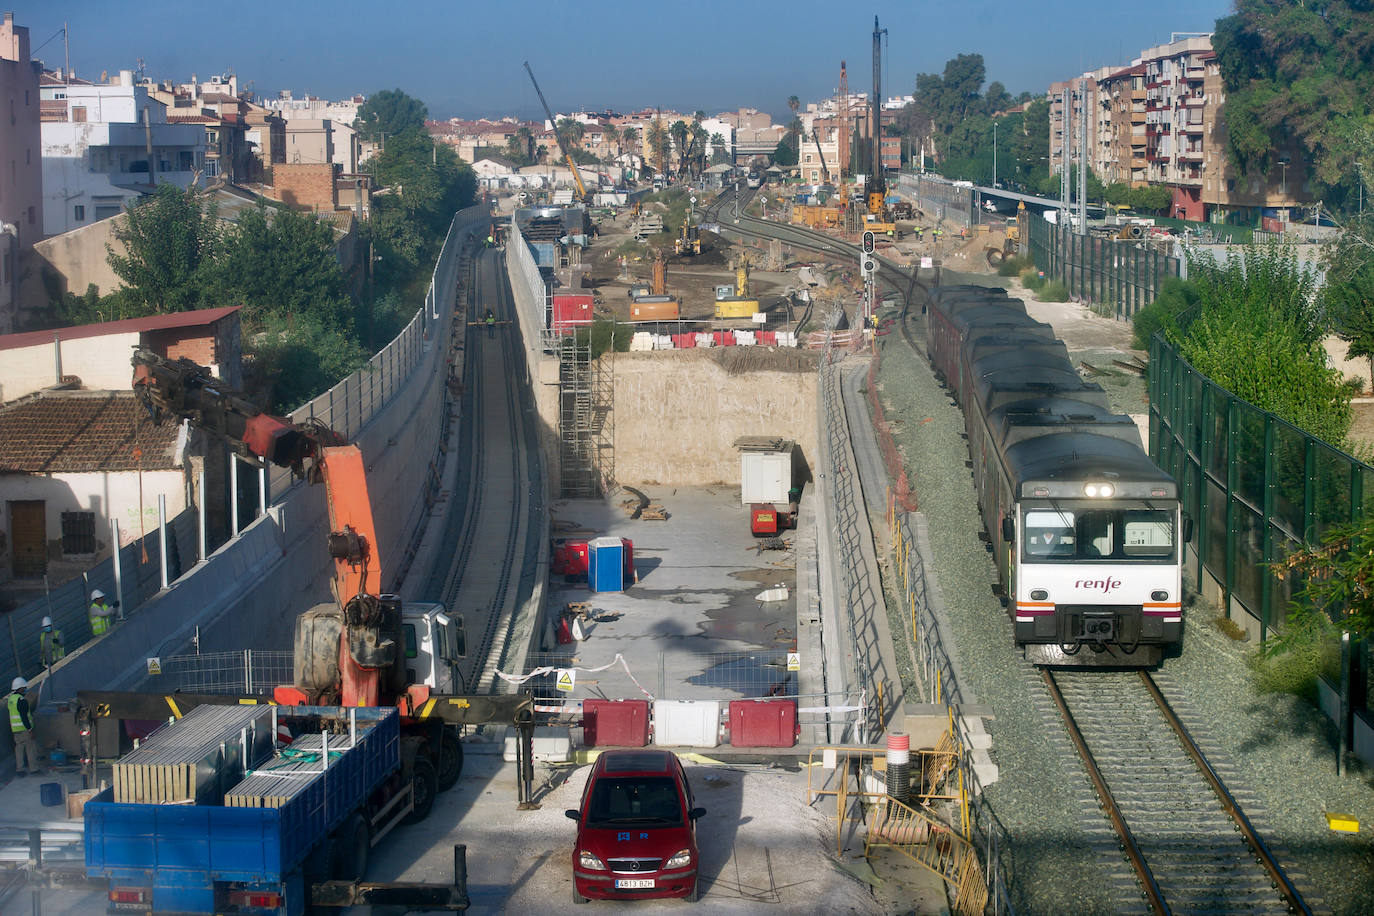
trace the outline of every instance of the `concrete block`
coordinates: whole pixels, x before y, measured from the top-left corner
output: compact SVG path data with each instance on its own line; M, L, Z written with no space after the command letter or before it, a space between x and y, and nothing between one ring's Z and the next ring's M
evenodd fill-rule
M537 762L565 762L570 759L572 746L570 728L566 726L535 726L532 747L533 760ZM516 761L517 735L515 728L511 727L506 730L503 742L503 761L512 762Z

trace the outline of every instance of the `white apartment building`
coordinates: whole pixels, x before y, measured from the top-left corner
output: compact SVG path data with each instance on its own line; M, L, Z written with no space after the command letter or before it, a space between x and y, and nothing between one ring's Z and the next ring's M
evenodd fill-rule
M73 80L45 79L39 93L43 103L41 128L44 235L53 236L120 213L130 201L151 192L158 183L171 183L184 188L205 171L206 133L200 124L168 124L166 104L150 98L147 87L134 85L133 72L124 70L110 83L94 84ZM146 148L152 143L151 165Z
M344 174L355 174L363 158L360 141L353 127L361 104L366 100L359 94L346 101L329 101L310 96L295 99L289 90L284 90L274 99L264 99L261 104L265 108L278 112L287 123L287 132L292 130L291 122L296 119L313 122L328 121L331 127L332 162L340 167ZM288 151L288 162L293 161Z

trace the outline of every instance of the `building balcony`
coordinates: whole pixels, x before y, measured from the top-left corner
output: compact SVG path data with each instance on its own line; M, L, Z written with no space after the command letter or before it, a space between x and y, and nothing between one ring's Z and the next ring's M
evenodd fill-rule
M1199 67L1188 67L1185 71L1185 78L1191 81L1199 81L1205 79L1205 67L1197 66Z
M1189 149L1181 150L1178 154L1179 161L1196 162L1201 162L1204 158L1204 153L1202 149Z
M1203 97L1197 96L1186 96L1181 98L1181 102L1180 107L1193 108L1201 108L1205 106L1206 101Z
M1179 125L1180 132L1188 134L1204 134L1206 126L1203 122L1186 122Z

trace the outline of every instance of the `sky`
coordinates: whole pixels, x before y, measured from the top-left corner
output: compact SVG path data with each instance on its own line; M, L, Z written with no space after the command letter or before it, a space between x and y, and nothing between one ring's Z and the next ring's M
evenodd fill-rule
M645 107L714 113L750 106L783 118L791 94L805 102L831 96L838 84L840 61L846 59L851 90L871 88L873 15L888 32L883 49L882 95L911 94L917 73L942 71L946 61L963 52L983 55L989 81L1001 81L1012 94L1045 92L1049 84L1104 65L1127 64L1145 48L1168 42L1173 32L1206 32L1233 8L1231 0L1155 0L1144 4L1113 0L942 0L938 2L871 2L860 7L801 0L774 2L595 0L580 3L393 0L388 3L312 0L234 0L226 5L159 0L124 3L101 0L10 0L16 24L28 27L35 55L51 70L63 65L65 21L73 71L89 79L143 65L148 76L180 82L233 71L262 97L284 90L334 99L398 88L425 102L432 118L514 115L534 120L542 111L522 65L528 59L554 110L634 110Z

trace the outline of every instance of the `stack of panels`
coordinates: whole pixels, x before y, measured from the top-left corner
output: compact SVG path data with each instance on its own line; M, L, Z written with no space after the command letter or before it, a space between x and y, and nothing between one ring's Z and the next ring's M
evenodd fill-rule
M307 789L313 780L320 778L324 766L321 735L308 733L297 738L286 751L228 791L223 799L227 807L280 808ZM337 762L339 753L347 746L347 737L335 736L333 741L337 748L331 750L331 765Z
M220 804L224 789L240 779L244 766L241 737L246 728L249 736L249 755L252 759L270 747L270 712L263 706L206 706L198 707L176 722L157 731L113 766L113 800L117 803L155 804L175 803Z

